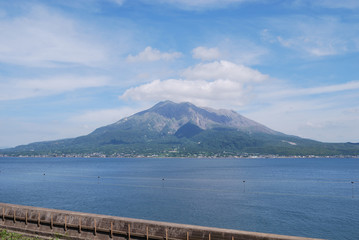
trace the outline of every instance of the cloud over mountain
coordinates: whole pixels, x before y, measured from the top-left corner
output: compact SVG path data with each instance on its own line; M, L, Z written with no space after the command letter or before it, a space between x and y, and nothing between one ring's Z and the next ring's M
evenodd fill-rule
M263 74L256 70L245 66L236 64L228 61L220 60L222 61L216 61L209 63L202 63L198 64L193 67L190 67L183 71L183 76L188 79L192 79L209 80L226 79L237 82L259 82L264 80L268 78L268 75Z
M251 83L263 81L269 77L263 74L258 71L242 65L238 65L227 61L216 61L204 64L202 63L183 71L184 79L177 79L157 80L128 89L120 97L120 99L146 100L157 101L163 99L169 99L175 101L189 101L198 104L203 104L207 105L219 101L228 101L229 98L233 105L243 105L250 93Z

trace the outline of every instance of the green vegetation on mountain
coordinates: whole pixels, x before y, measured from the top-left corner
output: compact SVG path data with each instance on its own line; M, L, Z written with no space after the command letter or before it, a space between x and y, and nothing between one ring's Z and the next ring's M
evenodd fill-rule
M288 135L275 131L242 116L234 111L200 108L190 103L181 103L177 104L169 101L159 103L152 108L123 119L113 124L99 128L87 135L71 139L34 143L0 151L0 153L13 156L26 155L85 155L98 154L106 156L170 156L175 157L214 156L219 157L228 156L273 155L287 156L294 155L315 155L319 156L348 155L359 155L359 144L347 143L324 143Z

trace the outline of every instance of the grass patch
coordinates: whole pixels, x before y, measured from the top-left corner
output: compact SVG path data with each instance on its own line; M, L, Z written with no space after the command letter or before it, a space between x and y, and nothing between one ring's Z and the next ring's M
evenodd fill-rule
M21 234L17 233L9 232L6 230L2 230L0 233L0 239L3 240L41 240L41 238L35 237L30 237L24 236ZM58 236L52 239L55 240L59 240Z

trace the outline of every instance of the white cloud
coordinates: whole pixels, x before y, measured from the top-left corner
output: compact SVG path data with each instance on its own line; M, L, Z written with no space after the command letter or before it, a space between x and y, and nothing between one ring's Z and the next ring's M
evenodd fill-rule
M263 60L268 56L269 50L263 47L258 45L252 40L241 38L235 37L237 38L231 40L227 39L220 44L221 53L227 59L233 59L234 62L243 64L248 66L263 63Z
M339 8L354 9L359 8L359 2L356 0L339 0L341 1L335 0L318 0L314 1L310 1L312 4L329 8Z
M292 38L284 39L280 36L277 36L277 39L280 44L285 47L294 49L299 51L303 50L310 55L320 57L325 56L336 55L346 51L345 44L338 40L328 41L324 41L324 39L320 37L313 37L303 36Z
M338 18L334 17L311 17L297 16L287 19L285 23L278 20L273 20L269 21L271 25L271 29L265 29L261 31L262 39L270 43L278 43L283 47L292 49L310 56L319 57L343 54L349 52L355 52L359 51L359 47L356 40L359 36L359 25L355 23L345 22Z
M149 62L163 60L169 61L177 58L179 58L183 55L179 52L173 52L169 53L165 52L161 52L157 49L153 49L152 47L148 46L141 52L137 55L134 56L130 55L127 57L127 61L132 62Z
M290 1L284 1L284 6L288 6L292 7L296 9L303 9L307 10L307 8L312 8L311 10L315 9L319 14L318 10L322 11L324 10L320 8L339 9L349 10L356 11L358 7L359 9L359 2L356 0L339 0L341 1L335 0L314 0L316 1L310 0L294 0ZM327 10L329 9L324 9Z
M205 60L205 61L210 60L214 60L220 58L221 55L218 49L219 48L208 48L200 46L192 50L193 56L193 58Z
M216 61L209 63L202 63L184 70L182 75L187 79L202 80L210 80L223 79L227 79L238 82L259 82L264 80L268 78L268 76L263 74L258 71L243 65L238 65L234 63L227 61Z
M77 23L69 18L60 15L43 7L36 6L29 9L29 12L24 16L7 17L0 19L0 30L1 34L0 43L0 62L29 66L61 66L61 64L76 64L90 66L96 65L106 60L107 54L104 48L99 44L93 42L91 37L81 33L82 29Z
M109 0L109 1L114 3L120 6L123 5L126 0Z
M303 97L311 95L317 95L335 93L344 91L359 90L359 81L353 81L345 83L318 87L304 88L293 88L277 89L276 91L272 92L263 93L264 96L268 98L276 99L280 98L297 97Z
M170 4L183 9L188 10L208 9L215 8L222 8L227 7L227 6L232 4L236 4L253 1L254 0L146 0L146 2L165 3Z
M209 82L199 80L195 81L178 79L163 80L165 81L156 80L146 84L126 90L124 94L119 99L130 99L140 101L161 101L165 99L179 102L188 101L199 105L216 106L224 101L231 99L231 103L235 105L242 105L246 100L246 93L247 89L240 83L229 80L218 80Z
M40 96L47 96L52 95L83 88L87 88L104 86L108 84L107 78L103 77L90 77L68 76L57 76L55 77L46 78L26 79L22 79L7 81L3 81L0 84L0 101L8 100L23 99Z
M259 46L255 41L238 36L229 38L225 37L215 43L216 47L210 48L200 46L192 50L192 57L196 59L200 59L204 61L217 60L225 60L249 66L255 65L263 63L268 56L270 51L262 43Z
M179 79L157 80L127 90L119 99L127 99L153 101L160 101L166 99L179 102L184 101L189 101L200 105L217 106L224 102L237 106L242 105L247 101L250 95L253 82L259 82L269 78L258 71L241 65L237 65L227 61L218 61L205 64L199 64L192 68L186 69L183 73L184 79Z

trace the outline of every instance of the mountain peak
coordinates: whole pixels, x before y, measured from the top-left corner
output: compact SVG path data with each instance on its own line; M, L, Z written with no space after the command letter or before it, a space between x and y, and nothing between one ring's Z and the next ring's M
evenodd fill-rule
M193 112L198 110L199 108L192 104L187 102L177 103L175 103L171 101L164 101L158 103L151 108L141 112L137 114L140 115L144 115L147 113L156 113L162 116L167 118L179 120L187 116L191 115Z
M205 130L216 127L233 128L250 133L255 132L260 132L265 133L276 134L278 133L256 122L244 117L232 110L220 109L218 110L210 108L202 108L188 102L175 103L167 100L158 103L149 109L138 113L126 119L126 121L133 119L137 119L136 122L141 121L150 128L160 131L164 129L170 133L174 133L182 126L189 122L196 125L200 128ZM123 123L122 119L117 123Z

